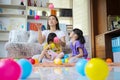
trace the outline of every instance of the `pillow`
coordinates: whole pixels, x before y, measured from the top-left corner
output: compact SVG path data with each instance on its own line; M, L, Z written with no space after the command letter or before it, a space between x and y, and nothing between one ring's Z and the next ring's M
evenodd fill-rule
M36 31L30 30L30 36L28 40L28 43L34 43L38 42L38 32Z
M9 41L12 42L27 42L29 37L29 33L27 31L17 30L12 30L9 35Z

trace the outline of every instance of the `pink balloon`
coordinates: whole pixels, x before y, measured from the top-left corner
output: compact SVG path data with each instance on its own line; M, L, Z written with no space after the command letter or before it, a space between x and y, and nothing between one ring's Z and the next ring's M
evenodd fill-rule
M21 0L21 2L24 2L24 0Z
M85 59L88 61L92 59L90 58Z
M35 20L39 20L40 18L40 16L39 15L35 15L34 18Z
M49 9L54 9L54 5L52 3L50 4L49 5Z
M54 38L54 43L59 43L59 38L57 37Z
M21 66L20 68L19 64L16 64L18 63L11 59L4 59L0 61L0 80L18 80L20 78L21 72Z

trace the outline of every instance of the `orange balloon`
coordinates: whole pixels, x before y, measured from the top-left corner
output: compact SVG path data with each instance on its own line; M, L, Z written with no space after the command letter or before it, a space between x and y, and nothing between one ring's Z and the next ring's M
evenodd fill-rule
M37 59L33 59L35 60L35 64L38 64L39 62L39 60Z
M106 61L108 63L112 63L112 59L111 58L107 58Z

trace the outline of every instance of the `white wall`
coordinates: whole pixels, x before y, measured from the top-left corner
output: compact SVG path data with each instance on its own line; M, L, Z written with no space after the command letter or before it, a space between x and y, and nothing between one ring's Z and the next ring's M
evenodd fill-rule
M90 30L91 32L90 28L91 24L90 23L90 1L88 0L73 0L73 28L78 28L82 30L85 36L87 36L86 40L87 38L86 42L88 43L86 45L88 46L86 46L88 50L88 51L90 54L91 57L91 34Z
M74 28L78 28L82 30L83 30L84 34L84 35L88 35L89 33L89 29L88 28L90 27L89 16L89 12L90 14L89 10L90 6L89 8L89 0L73 0L73 17L74 15L73 20Z
M72 8L72 1L75 1L73 0L49 0L50 3L53 3L56 8Z

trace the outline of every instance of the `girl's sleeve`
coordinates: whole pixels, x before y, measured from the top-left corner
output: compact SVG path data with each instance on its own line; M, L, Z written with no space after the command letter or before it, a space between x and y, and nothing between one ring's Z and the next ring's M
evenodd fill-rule
M76 41L75 45L76 49L81 48L83 48L84 44L82 44L78 41Z

